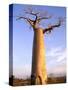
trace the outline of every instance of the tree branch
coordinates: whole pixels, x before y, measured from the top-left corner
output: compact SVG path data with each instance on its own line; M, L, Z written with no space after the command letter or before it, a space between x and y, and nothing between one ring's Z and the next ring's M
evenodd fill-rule
M43 34L47 32L49 32L50 33L54 28L59 27L60 27L63 21L64 20L59 19L59 22L57 24L53 25L51 25L47 28L43 30Z
M35 18L33 21L34 24L36 24L38 18L38 14L40 13L29 12L25 12L36 17Z
M50 17L42 17L37 20L40 21L44 19L49 19L53 16L48 16Z
M45 16L47 15L43 16L44 15L39 16L40 12L33 12L32 8L27 9L29 10L24 10L26 14L28 14L34 16L35 16L34 20L29 19L25 17L19 17L19 19L23 19L22 18L28 21L30 24L34 29L38 27L39 22L44 19L48 19L52 17L50 16Z
M39 14L38 12L33 12L32 8L28 8L28 10L23 10L26 12L24 13L30 14L35 16Z
M45 19L49 19L53 16L44 17L40 16L42 17L37 16L39 15L39 12L35 13L31 11L30 12L26 11L24 12L31 15L34 15L35 16L35 20L33 22L34 25L38 24L41 20Z
M40 13L28 12L27 11L24 13L30 14L36 16Z
M24 17L20 17L15 20L23 19L27 20L32 27L33 25L33 23L34 21L28 18Z

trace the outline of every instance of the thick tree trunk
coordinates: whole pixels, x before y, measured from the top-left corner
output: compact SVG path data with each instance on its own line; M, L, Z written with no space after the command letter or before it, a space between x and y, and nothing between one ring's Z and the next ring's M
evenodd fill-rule
M33 54L32 59L32 66L31 79L31 83L32 85L37 84L46 84L47 79L46 66L45 62L46 58L45 60L45 54L44 41L44 37L43 30L41 29L36 29L38 30L34 30L34 35L33 48L33 52L32 56Z

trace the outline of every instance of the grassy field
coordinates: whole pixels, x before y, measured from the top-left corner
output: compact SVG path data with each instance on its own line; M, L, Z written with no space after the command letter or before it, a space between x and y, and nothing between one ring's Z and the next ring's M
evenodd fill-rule
M13 81L13 86L22 86L31 85L30 80L30 79L25 80L21 79L13 78L14 79L10 78L11 84ZM48 77L47 82L47 84L53 84L66 83L66 77L64 76L62 77Z

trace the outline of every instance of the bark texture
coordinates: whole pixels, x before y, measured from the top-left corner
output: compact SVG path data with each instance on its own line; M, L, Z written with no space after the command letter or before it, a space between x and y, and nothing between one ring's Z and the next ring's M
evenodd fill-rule
M32 59L32 69L31 80L31 84L45 84L47 80L47 76L46 67L45 60L46 60L45 56L45 52L44 41L44 37L43 30L41 29L36 29L35 31L34 29L34 34L33 47L33 52L32 56L33 54Z

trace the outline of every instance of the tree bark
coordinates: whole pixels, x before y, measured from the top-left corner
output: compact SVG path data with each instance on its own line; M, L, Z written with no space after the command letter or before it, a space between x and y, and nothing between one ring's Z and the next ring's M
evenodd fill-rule
M45 56L45 52L44 41L44 37L43 30L41 29L36 29L35 31L34 29L34 34L33 47L33 51L32 56L33 54L32 59L32 67L31 78L31 82L32 86L34 84L46 84L47 78L46 66L45 59L46 61Z

